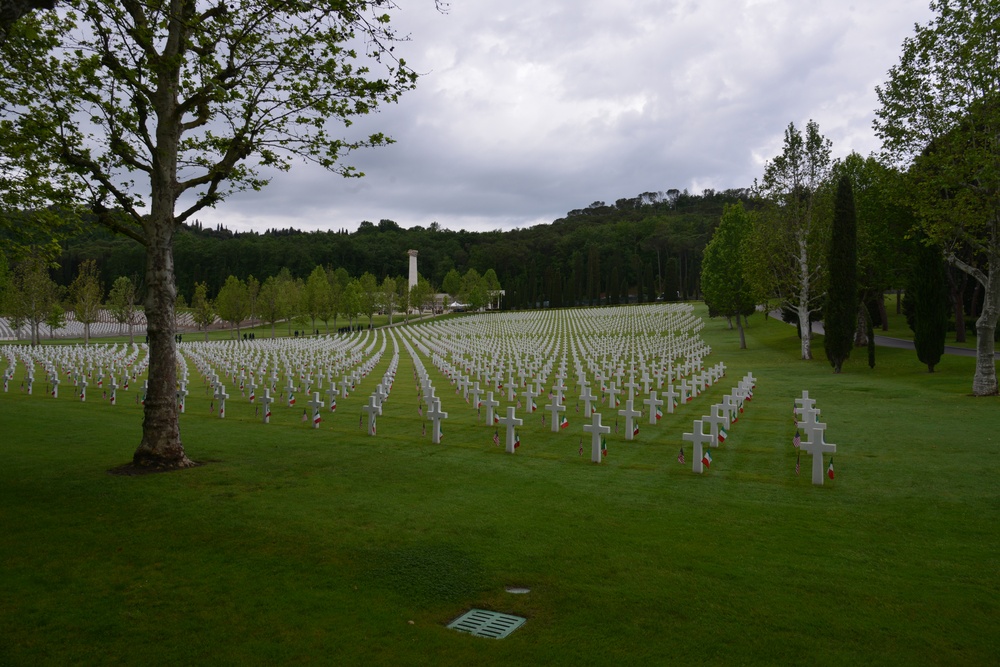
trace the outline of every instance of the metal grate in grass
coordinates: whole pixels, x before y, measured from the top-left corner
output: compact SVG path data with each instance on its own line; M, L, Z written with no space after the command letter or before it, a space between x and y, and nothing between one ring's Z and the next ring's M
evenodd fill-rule
M525 618L497 612L478 609L472 609L450 623L447 627L472 634L476 636L499 639L508 636L525 622Z

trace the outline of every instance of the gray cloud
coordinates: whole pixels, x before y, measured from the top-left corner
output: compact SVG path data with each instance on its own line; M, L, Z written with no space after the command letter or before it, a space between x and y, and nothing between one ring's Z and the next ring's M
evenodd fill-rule
M604 0L454 0L449 15L435 13L432 0L407 0L394 20L413 40L397 48L423 78L398 104L356 122L354 132L385 131L398 142L387 148L355 153L348 159L368 176L347 181L307 164L297 165L261 193L243 193L198 217L207 225L223 224L233 229L280 227L354 229L361 220L392 219L407 227L438 222L448 228L495 229L544 223L596 200L612 201L651 190L748 187L780 149L785 126L815 119L839 156L878 150L870 127L876 102L874 88L897 61L902 40L930 16L927 8L906 0L845 6L838 0L704 0L700 2L637 0L609 3Z

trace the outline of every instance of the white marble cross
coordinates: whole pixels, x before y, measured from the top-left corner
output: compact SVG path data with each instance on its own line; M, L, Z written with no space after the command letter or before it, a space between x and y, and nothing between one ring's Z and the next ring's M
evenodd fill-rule
M710 446L717 447L721 441L719 437L720 433L720 428L725 420L725 416L716 410L713 404L710 415L703 415L701 419L703 423L709 424L711 440Z
M312 415L312 427L317 430L321 421L321 409L325 403L321 400L319 392L313 392L313 398L306 403L313 408Z
M623 409L618 411L618 415L625 417L625 439L629 441L633 440L637 430L637 426L634 421L641 418L641 411L634 409L633 404L633 399L627 399L625 405L627 406Z
M708 444L712 445L712 437L710 433L703 433L703 420L694 420L692 433L683 433L682 439L692 442L694 451L692 458L692 471L696 473L703 473L705 465L705 452L702 445Z
M109 376L109 384L110 394L109 399L111 406L116 405L117 401L117 393L118 385L113 372ZM183 408L179 411L184 412Z
M86 378L83 374L77 376L77 381L76 385L79 398L81 402L86 401L86 389L88 385Z
M659 406L663 405L664 401L657 398L657 390L649 391L649 398L643 400L642 402L646 405L649 412L649 424L655 425L662 416L662 412L659 410Z
M601 444L603 436L610 433L612 427L601 425L602 417L600 412L594 412L591 418L591 423L583 426L584 431L591 433L592 443L592 462L596 463L600 463L602 459Z
M507 416L498 419L498 423L504 425L506 429L505 452L513 454L515 451L515 443L516 427L523 425L523 419L516 418L515 413L516 409L512 406L507 406Z
M219 418L221 419L225 417L225 402L229 395L225 391L225 387L222 383L217 386L214 396L219 402Z
M374 394L370 395L368 404L361 409L368 414L368 435L372 436L376 436L376 419L377 415L381 414L381 405L377 395Z
M678 404L678 399L680 398L680 394L674 390L673 384L668 384L667 389L663 394L667 409L668 414L673 414L675 408Z
M486 398L482 401L482 405L486 408L486 424L492 424L497 423L497 418L495 415L495 409L500 405L499 401L493 399L493 391L486 391Z
M178 404L179 413L185 413L186 409L186 397L189 393L186 387L186 382L180 381L179 387L176 391L176 397ZM111 392L112 390L111 399L113 405L115 401L115 394L117 387L113 377L110 379Z
M566 411L566 407L560 404L556 397L553 397L552 402L545 407L545 409L551 411L551 432L558 432L561 427L561 421L559 415L560 412Z
M533 387L530 383L525 389L524 395L526 400L525 406L525 410L529 413L533 413L535 410L535 404L533 399L539 395L533 391Z
M448 413L441 411L440 406L441 406L440 399L434 398L433 403L429 408L427 412L427 418L432 421L432 443L439 444L442 436L441 429L441 419L448 419Z
M268 424L271 416L271 405L274 401L271 395L271 390L269 387L265 387L264 391L264 395L261 401L263 416L262 420L264 424Z
M836 453L836 444L826 443L824 439L826 424L815 420L819 413L818 409L806 408L804 412L805 421L798 422L799 427L803 429L807 439L801 442L800 448L812 455L812 484L819 485L824 485L823 465L824 455Z
M593 402L599 399L591 393L589 385L584 385L580 395L580 400L583 400L585 405L584 417L589 419L593 412L592 403Z

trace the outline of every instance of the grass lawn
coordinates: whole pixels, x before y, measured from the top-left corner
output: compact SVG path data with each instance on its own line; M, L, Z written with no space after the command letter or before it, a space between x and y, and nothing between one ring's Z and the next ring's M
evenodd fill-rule
M402 349L396 383L374 439L357 427L362 405L387 366L392 346L372 375L314 431L301 421L302 408L275 408L271 424L263 426L245 401L230 399L225 420L214 419L197 375L181 424L187 453L207 465L175 474L113 477L106 470L129 460L139 438L141 409L128 391L113 408L93 390L83 404L68 389L57 399L19 392L19 375L0 399L0 665L131 664L507 665L816 664L995 664L1000 648L1000 414L996 398L969 398L975 359L948 357L929 375L911 351L879 349L877 368L869 369L862 349L834 376L816 340L817 361L800 362L794 327L755 316L747 333L750 350L741 350L722 320L707 320L702 335L730 370L722 382L653 427L644 422L636 442L611 434L606 461L597 466L578 453L582 421L568 400L569 429L552 434L538 417L527 417L516 456L492 445L492 433L424 358L449 417L441 446L422 435L411 359ZM759 379L753 400L704 475L691 473L691 449L680 436L749 370ZM791 402L804 388L817 400L830 442L838 443L835 480L814 488L804 459L802 476L795 477ZM528 622L504 640L481 639L444 627L471 607L525 616ZM506 586L529 587L528 595L506 593ZM688 465L675 460L683 443Z

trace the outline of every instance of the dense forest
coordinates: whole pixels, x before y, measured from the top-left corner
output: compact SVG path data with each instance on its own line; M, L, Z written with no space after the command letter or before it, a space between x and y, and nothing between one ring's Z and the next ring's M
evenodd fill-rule
M719 221L724 204L750 199L746 189L694 193L673 190L620 199L614 203L595 202L584 208L573 210L550 224L508 231L471 232L444 229L437 224L406 229L392 221L362 222L357 232L278 229L237 233L221 228L212 229L195 222L176 235L174 250L177 287L189 302L196 282L205 282L213 295L231 274L244 280L251 275L261 280L287 267L294 278L305 278L317 266L343 268L353 277L369 271L379 279L408 275L407 249L419 250L419 272L438 289L451 269L463 274L471 268L482 274L492 267L506 293L504 308L525 308L652 300L661 294L668 300L698 296L701 255ZM54 280L68 286L83 260L95 259L105 285L110 285L117 276L143 276L143 249L133 241L96 226L65 241Z

